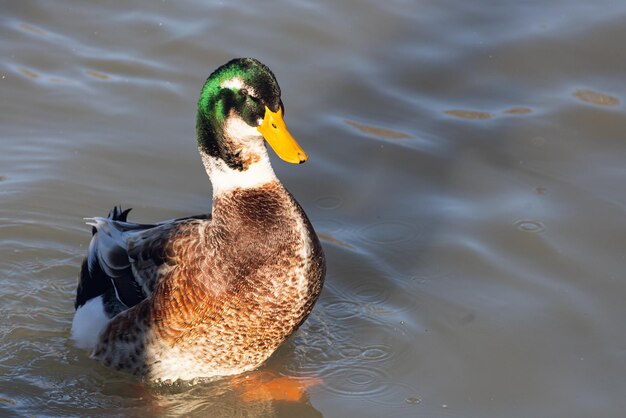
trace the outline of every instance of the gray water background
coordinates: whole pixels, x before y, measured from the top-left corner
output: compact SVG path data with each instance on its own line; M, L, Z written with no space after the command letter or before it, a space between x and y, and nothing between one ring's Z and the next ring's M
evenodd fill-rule
M11 416L542 417L622 417L626 408L625 266L626 210L626 3L622 1L332 1L208 2L143 0L100 2L3 1L0 29L0 416ZM319 378L323 382L307 388L302 401L244 401L241 390L227 381L153 388L94 362L69 342L76 277L91 234L82 217L105 215L115 203L134 208L130 220L148 222L209 211L211 190L195 147L195 105L201 84L213 69L236 56L255 56L272 68L282 87L288 127L311 157L307 164L294 167L272 157L277 174L305 208L321 237L328 259L327 284L309 320L262 368L278 376Z

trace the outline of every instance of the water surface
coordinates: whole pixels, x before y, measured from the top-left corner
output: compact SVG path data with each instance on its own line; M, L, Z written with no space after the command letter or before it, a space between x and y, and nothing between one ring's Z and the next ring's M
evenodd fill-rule
M64 0L7 2L0 18L0 144L0 409L5 416L122 416L533 417L620 417L625 409L626 366L624 249L626 245L626 113L626 49L626 3L613 1L402 1L183 2L139 0L101 4ZM275 171L304 207L322 239L328 260L327 283L315 310L300 330L250 380L277 376L301 382L301 399L280 399L272 394L251 392L245 382L229 380L155 388L95 363L68 341L77 273L91 233L81 218L106 214L115 203L134 208L130 219L143 223L209 211L211 190L195 148L195 101L207 74L235 56L256 56L274 70L283 90L287 125L311 158L304 166L290 166L274 158Z

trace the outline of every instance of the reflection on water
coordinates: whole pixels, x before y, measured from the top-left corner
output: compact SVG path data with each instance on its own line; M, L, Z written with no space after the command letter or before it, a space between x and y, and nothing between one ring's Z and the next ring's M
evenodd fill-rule
M447 0L443 2L371 1L254 3L178 3L135 0L123 6L63 0L55 2L11 2L4 5L0 23L3 63L0 69L2 147L0 162L0 416L245 416L440 417L621 416L626 408L624 358L626 351L623 263L626 182L624 176L626 117L624 110L626 62L622 50L626 3L610 1L500 2ZM309 320L259 371L232 378L154 387L96 364L68 341L77 273L90 236L82 217L105 215L115 203L134 208L133 221L148 222L200 213L210 208L210 188L195 149L195 105L200 87L211 70L234 56L255 56L272 67L281 84L289 127L311 158L298 168L273 161L277 174L305 208L323 243L328 259L327 285Z
M609 95L589 90L576 90L573 95L583 101L586 102L602 106L618 106L620 103L619 99Z
M527 114L532 113L532 109L524 107L512 107L514 108L507 109L505 112L505 113L517 115Z
M23 22L19 24L20 29L31 33L37 35L44 36L47 34L43 30L30 24Z
M476 111L462 110L450 110L445 112L446 114L460 118L469 119L491 119L492 115L487 112Z
M92 70L88 70L84 73L87 75L94 78L101 80L106 80L110 79L110 76L106 74L96 71Z
M349 125L355 128L364 133L369 134L375 137L394 139L404 139L411 138L411 135L405 133L392 130L363 124L348 120L344 121Z

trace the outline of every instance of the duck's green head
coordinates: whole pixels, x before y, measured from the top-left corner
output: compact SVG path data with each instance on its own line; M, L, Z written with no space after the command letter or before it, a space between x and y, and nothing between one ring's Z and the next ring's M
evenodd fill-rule
M253 148L264 138L281 159L291 163L302 163L307 160L307 156L287 130L283 120L284 107L281 98L280 88L274 75L269 68L257 60L250 58L234 59L217 69L209 76L202 89L198 103L197 122L196 126L199 149L211 156L222 159L229 167L239 170L245 170L255 157L246 151Z

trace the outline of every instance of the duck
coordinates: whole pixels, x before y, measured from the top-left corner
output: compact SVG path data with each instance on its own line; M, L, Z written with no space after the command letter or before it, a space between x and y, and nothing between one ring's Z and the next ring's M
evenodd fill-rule
M236 58L211 73L202 87L197 105L196 124L197 145L203 165L212 185L212 207L209 213L150 224L128 222L129 209L114 207L106 217L85 218L92 229L92 237L79 274L71 336L78 348L88 350L91 358L105 365L149 381L163 382L236 375L258 369L285 340L293 334L310 314L323 286L326 264L323 249L311 223L301 206L279 180L272 168L266 143L284 162L302 164L309 158L287 129L284 120L285 109L276 77L268 67L255 58Z

